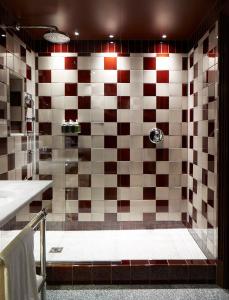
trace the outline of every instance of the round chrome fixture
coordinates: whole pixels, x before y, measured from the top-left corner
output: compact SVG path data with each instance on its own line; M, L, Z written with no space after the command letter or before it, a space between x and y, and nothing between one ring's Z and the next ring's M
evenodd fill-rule
M151 130L149 134L149 139L152 143L157 144L158 144L163 141L164 137L164 134L162 130L158 128L155 128L151 129Z
M52 43L60 44L67 43L71 40L70 39L65 33L55 30L56 31L51 31L47 32L43 35L44 39Z

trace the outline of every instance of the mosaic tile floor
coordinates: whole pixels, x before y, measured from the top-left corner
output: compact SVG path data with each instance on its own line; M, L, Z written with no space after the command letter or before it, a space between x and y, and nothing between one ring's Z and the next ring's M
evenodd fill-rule
M70 300L93 300L97 299L104 300L125 300L155 300L168 300L166 299L175 300L194 300L198 299L205 300L225 300L229 299L229 295L228 291L218 288L220 287L214 286L189 285L187 286L180 285L174 286L167 286L112 286L96 287L92 286L86 287L76 287L76 289L68 290L64 286L62 290L47 290L47 300L63 300L61 299Z

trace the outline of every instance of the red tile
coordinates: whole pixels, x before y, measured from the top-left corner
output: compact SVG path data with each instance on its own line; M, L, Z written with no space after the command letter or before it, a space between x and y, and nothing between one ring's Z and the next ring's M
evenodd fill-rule
M156 212L168 212L168 200L156 200Z
M156 58L154 57L144 57L144 70L156 70Z
M91 97L89 96L79 96L78 99L78 109L90 109L91 107Z
M156 186L159 187L168 187L169 185L169 176L166 174L158 174L160 175L156 175Z
M115 57L104 57L104 69L107 70L116 70L117 68L117 58Z
M117 156L117 160L120 161L129 161L130 159L130 149L118 149Z
M118 82L121 83L129 83L130 81L130 71L128 70L118 70Z
M74 109L67 109L69 110L65 110L65 119L66 121L73 120L71 121L76 121L78 117L78 111Z
M130 175L122 174L118 175L117 176L118 187L130 187Z
M104 95L107 96L116 96L117 94L117 84L109 83L105 83L104 86Z
M65 69L77 69L77 57L65 57Z
M128 200L118 200L117 203L117 208L118 210L116 211L121 212L130 212L130 201Z
M51 97L49 96L40 96L39 99L39 109L51 109Z
M80 125L81 131L80 135L91 135L91 123L85 122L81 122Z
M156 110L154 109L144 109L143 112L143 121L146 122L156 122Z
M156 108L159 109L169 109L169 97L158 96L156 99Z
M117 162L104 162L104 174L117 174Z
M51 83L51 70L39 70L38 73L39 79L39 83Z
M117 126L118 131L118 135L130 135L130 123L126 123L125 122L121 123L118 123Z
M167 149L156 149L156 161L168 161L169 159L169 150Z
M91 81L91 74L90 70L78 70L78 82L81 83L90 83Z
M129 109L130 107L130 97L128 96L118 96L118 102L117 106L119 106L116 108L121 109Z
M169 83L169 71L163 70L159 70L161 71L157 71L157 83Z
M117 188L107 187L105 187L104 190L104 196L105 200L117 200Z
M143 164L143 174L156 174L156 162L146 161L144 161Z
M52 124L47 122L40 122L39 125L39 134L44 135L51 135L52 133Z
M65 83L65 96L77 96L77 84L75 83Z
M31 67L28 65L26 65L26 78L30 80L31 80Z
M79 199L78 204L79 213L90 213L91 211L91 201L87 200L80 200Z
M188 70L188 57L182 57L182 70Z
M152 83L154 84L148 83L144 83L144 87L143 94L145 96L156 96L156 84Z
M184 83L182 85L182 96L188 96L188 84Z
M117 136L104 136L104 148L117 148Z
M105 109L104 112L104 122L117 122L117 110L113 109Z
M143 200L155 200L156 194L156 188L154 187L143 187Z

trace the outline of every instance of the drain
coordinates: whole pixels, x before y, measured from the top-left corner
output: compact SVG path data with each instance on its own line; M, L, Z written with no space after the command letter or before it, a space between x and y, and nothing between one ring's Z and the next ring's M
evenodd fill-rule
M50 253L61 253L63 249L63 247L52 247L49 252Z

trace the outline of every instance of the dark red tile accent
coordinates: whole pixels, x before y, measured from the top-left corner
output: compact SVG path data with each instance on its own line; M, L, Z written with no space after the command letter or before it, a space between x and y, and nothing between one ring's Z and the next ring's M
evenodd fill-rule
M65 57L65 69L77 69L77 57Z
M130 284L131 280L130 267L129 265L112 265L112 284Z
M91 161L91 149L87 148L79 148L78 151L78 155L79 161Z
M117 200L117 188L109 187L105 187L104 190L104 196L105 200Z
M20 54L22 61L26 62L26 48L24 48L21 44L20 47Z
M34 202L30 203L29 208L29 212L32 213L37 213L41 211L42 207L42 201L32 201Z
M154 162L148 161L144 161L143 164L143 174L156 174L156 162L152 161Z
M208 154L208 170L212 172L214 172L215 159L214 155Z
M30 80L31 80L32 72L31 71L31 67L28 65L26 65L26 78Z
M194 53L192 53L189 58L189 67L191 68L193 66L194 60Z
M117 162L104 162L104 174L117 174Z
M51 123L43 122L39 122L39 134L42 135L52 135L52 125Z
M188 96L188 84L184 83L182 85L182 96Z
M143 66L144 70L156 70L156 58L154 57L144 57L143 60L144 58L143 62Z
M215 121L214 120L210 120L209 122L208 120L208 137L214 137L215 135Z
M143 112L143 121L146 122L156 122L156 110L152 109L144 109Z
M198 76L198 63L195 63L194 66L194 78L197 78Z
M143 95L146 96L156 96L156 84L154 83L150 84L152 83L144 83L143 88Z
M182 57L182 70L188 70L188 58L186 57Z
M91 123L83 122L81 122L80 125L81 132L80 135L91 135Z
M92 282L92 268L88 265L74 265L73 268L73 283L76 284L91 284Z
M192 95L194 91L194 83L192 80L189 85L190 96L191 95Z
M77 87L77 83L65 83L65 96L77 96L77 89L78 91Z
M79 200L78 203L78 207L79 213L90 213L91 211L91 201L87 200Z
M104 86L104 95L107 96L116 96L117 94L117 84L111 83L105 83Z
M51 83L51 70L38 70L39 82L40 83Z
M132 265L131 268L131 283L134 284L143 284L141 283L148 284L150 281L150 274L151 268L148 264L148 266L140 265Z
M76 121L78 117L78 111L75 109L69 109L65 110L65 119L66 121L73 120L71 121Z
M157 96L156 99L156 108L159 109L169 109L169 97L167 97Z
M117 160L120 161L129 161L130 159L130 149L118 149L117 154Z
M117 122L117 110L113 109L105 109L104 112L104 122Z
M143 187L143 199L146 200L155 200L156 198L156 188L154 187Z
M65 174L78 174L78 163L76 162L66 162L65 165Z
M128 96L118 96L117 100L118 100L117 108L120 109L129 109L130 107L130 97Z
M81 187L91 187L91 175L85 174L79 174L78 177L78 186Z
M65 188L65 199L68 200L77 200L78 198L78 188Z
M164 135L169 135L169 122L157 122L156 124L156 128L157 127L159 128L163 131Z
M159 187L168 187L169 185L169 175L165 174L160 174L156 175L156 186Z
M148 134L147 136L143 136L143 148L156 148L156 145L152 143L149 139L149 138Z
M0 155L6 155L8 151L7 140L7 139L5 136L4 138L0 138Z
M208 205L209 205L214 208L214 191L209 188L208 187L207 197L207 201Z
M126 212L130 212L130 201L128 200L118 200L117 203L117 211L119 212L123 212L121 213Z
M90 83L91 81L91 71L89 70L78 70L78 82L81 83Z
M124 122L122 123L117 123L118 136L119 135L130 135L130 123L126 123Z
M104 148L117 148L117 136L104 136Z
M111 279L111 265L94 265L92 268L92 280L93 284L111 284L112 280Z
M119 174L121 175L117 175L117 179L118 187L130 187L130 175L125 175L127 174L123 175L125 174Z
M91 97L89 96L78 96L78 109L91 109Z
M51 97L49 96L40 96L39 99L39 109L51 109Z
M118 70L118 74L117 72L118 77L118 79L117 77L119 83L129 83L130 81L130 70Z
M156 149L156 160L159 161L168 161L169 159L169 149Z
M203 42L203 54L207 54L209 50L209 37L205 38L205 40Z
M207 187L208 185L208 171L204 169L202 169L202 184L206 185Z
M104 70L116 70L117 68L117 58L115 57L104 57Z
M207 217L207 203L202 200L202 214L206 219Z
M169 71L165 70L158 70L160 71L156 71L157 77L157 83L169 83Z
M168 200L156 200L156 212L168 212L169 207L168 206Z
M15 169L15 153L10 153L12 154L8 154L8 171L10 171L14 169ZM1 146L0 148L1 150Z

